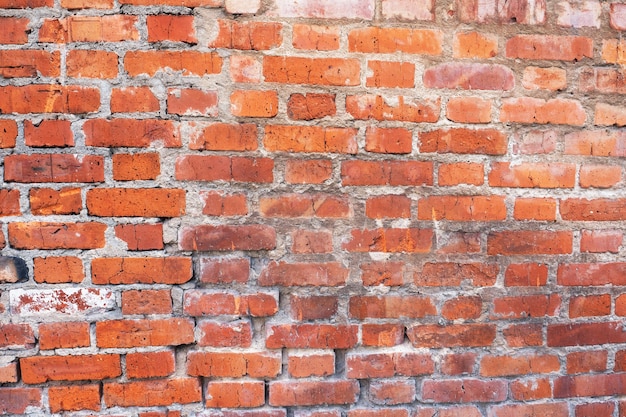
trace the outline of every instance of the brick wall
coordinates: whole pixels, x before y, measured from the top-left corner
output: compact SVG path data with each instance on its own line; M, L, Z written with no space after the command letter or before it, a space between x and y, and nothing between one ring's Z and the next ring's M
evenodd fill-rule
M626 2L591 0L0 0L0 216L0 414L166 417L403 417L626 416L626 371L626 266L623 239L626 204L624 189L626 62Z

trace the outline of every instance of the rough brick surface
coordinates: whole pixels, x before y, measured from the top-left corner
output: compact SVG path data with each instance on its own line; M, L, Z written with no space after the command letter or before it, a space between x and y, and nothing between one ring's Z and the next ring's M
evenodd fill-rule
M166 417L597 417L626 415L626 332L625 192L626 122L626 1L613 0L0 0L0 249L0 415L31 416L48 415Z

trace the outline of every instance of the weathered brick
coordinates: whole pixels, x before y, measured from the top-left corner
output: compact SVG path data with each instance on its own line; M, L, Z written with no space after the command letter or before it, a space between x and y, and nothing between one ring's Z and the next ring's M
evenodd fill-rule
M203 225L199 226L182 228L179 244L182 250L205 251L212 251L249 250L253 251L264 250L270 250L276 248L276 232L274 228L270 226L260 225L213 226L209 225Z
M121 188L99 188L88 190L86 200L86 204L89 214L93 216L108 217L116 216L127 217L133 216L138 217L177 217L185 214L185 189L157 189Z
M364 28L352 29L348 34L348 48L350 52L375 53L390 53L401 52L413 54L438 55L442 54L442 46L443 34L440 30L420 29L370 27ZM403 42L397 42L396 39L403 39Z
M121 366L120 355L116 354L100 354L94 355L52 356L33 356L20 359L20 364L22 380L28 384L40 384L49 381L68 381L91 380L98 380L110 378L114 378L121 375ZM89 367L85 367L85 363L90 363Z
M106 284L127 284L142 283L151 284L155 283L166 284L181 284L188 281L192 278L192 265L191 258L181 257L176 257L120 258L111 257L113 258L99 258L93 259L91 263L92 281L95 284L105 285Z
M89 410L98 411L101 409L100 396L100 387L96 384L88 384L90 385L60 386L50 387L48 391L50 410L53 414L65 411L72 411Z
M180 51L130 51L125 54L124 61L124 67L126 71L130 76L135 77L141 75L153 76L161 72L174 71L179 73L183 76L201 76L217 74L221 71L223 62L222 58L216 52Z
M146 148L157 142L166 147L181 147L181 141L178 127L179 126L168 120L144 119L140 120L130 119L113 119L109 120L101 119L90 119L85 122L83 126L83 130L85 134L85 144L89 146L102 147L135 147Z
M263 73L266 82L289 84L327 85L334 86L354 86L359 84L360 72L360 63L355 59L287 57L283 56L266 56L263 61Z
M360 120L367 120L372 119L380 121L385 121L389 120L418 123L426 122L435 123L439 118L441 100L428 98L422 99L402 96L392 97L388 97L369 95L348 95L346 98L346 111L354 118Z
M197 378L174 378L172 379L161 379L141 381L135 381L122 383L116 382L106 382L103 386L103 399L107 406L112 407L118 406L123 407L151 407L166 406L175 403L184 404L200 402L202 398L200 382Z
M188 344L194 342L194 325L191 320L179 318L169 318L171 319L113 320L96 322L96 341L98 347L103 348L137 347L148 346L164 346Z
M105 224L96 222L74 223L30 222L13 222L8 225L8 232L10 245L17 249L90 249L103 248L105 245L105 238L104 234L107 227Z

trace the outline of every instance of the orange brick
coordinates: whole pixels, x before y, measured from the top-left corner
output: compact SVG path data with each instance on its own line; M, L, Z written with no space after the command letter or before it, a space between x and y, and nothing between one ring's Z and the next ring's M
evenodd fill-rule
M52 284L59 283L79 283L83 281L85 275L81 259L77 257L67 256L56 257L34 258L34 278L37 283L48 283Z
M412 132L407 129L401 128L388 128L368 127L366 131L366 140L365 149L369 152L397 154L411 153L412 149Z
M184 42L190 44L194 44L198 42L195 34L194 21L194 16L182 15L184 16L172 15L148 15L146 21L148 32L148 42L155 42L169 41L178 42Z
M160 107L159 102L149 87L125 87L123 88L116 88L112 90L110 105L111 111L113 113L153 112L158 111Z
M148 250L163 249L163 226L160 222L156 224L120 224L115 226L115 236L120 239L126 242L128 250Z
M324 159L305 160L289 159L286 164L285 169L285 180L289 183L295 184L304 183L320 184L331 178L332 172L332 161Z
M463 32L455 34L453 46L453 56L456 58L491 58L497 56L498 44L498 39L496 36L477 32Z
M150 180L156 179L160 173L160 157L158 153L148 153L126 154L119 153L112 156L113 170L113 179L117 181Z
M295 49L326 51L335 50L339 49L339 45L340 31L338 26L325 26L301 24L293 24L292 44Z
M36 77L40 74L45 77L58 77L60 74L60 52L50 52L39 50L2 50L0 53L0 76L5 78L22 77Z
M67 56L66 64L67 68L67 74L69 77L84 78L90 78L109 79L118 77L118 54L111 52L92 50L70 50Z
M371 87L398 88L413 88L415 84L414 78L415 72L415 64L407 62L400 62L380 61L370 60L368 63L368 76L366 80L366 86Z
M278 95L276 91L239 90L235 90L230 97L230 106L231 112L234 116L243 117L253 117L270 118L276 116L278 112Z
M609 188L618 184L621 180L622 174L622 170L620 166L592 165L583 165L580 169L580 186L584 188L588 188L592 187L597 188Z
M29 19L23 18L4 17L0 17L0 27L4 28L0 34L0 44L25 44L28 40L28 26L30 22Z
M437 30L398 28L391 28L371 27L351 30L348 34L348 48L350 52L375 53L390 53L401 52L413 54L438 55L442 54L442 47L443 33ZM397 42L397 39L404 39L404 42Z
M97 384L89 384L91 385L69 386L54 386L49 388L48 393L50 408L51 413L57 413L65 411L73 411L88 410L99 411L101 407L100 402L100 386Z
M546 68L534 67L531 66L524 69L522 84L524 88L529 90L544 89L554 91L565 89L567 85L566 76L566 71L563 69L555 67Z
M220 192L217 191L213 192L208 192L203 195L204 205L202 213L211 216L239 216L248 214L248 208L247 199L245 194L233 194L225 195Z
M547 198L518 198L515 200L514 211L514 218L517 220L527 220L550 221L556 220L556 212L557 202L555 199Z
M39 32L39 41L45 43L98 42L117 42L139 40L139 32L136 27L137 20L137 16L125 15L109 15L105 16L72 16L65 19L45 19Z
M167 351L127 353L126 358L126 375L130 378L143 378L164 377L172 374L175 370L175 361L174 352Z
M484 167L482 163L467 163L462 162L458 163L440 164L438 171L438 184L441 186L453 186L461 184L482 185L484 182Z
M446 108L446 117L452 121L462 123L489 123L491 120L492 100L478 97L453 97L448 100Z
M85 322L61 322L59 323L42 323L39 327L39 337L40 349L45 350L65 348L90 347L90 342L89 323Z
M182 89L177 88L168 90L167 101L167 113L185 116L197 116L214 117L218 115L218 94L214 91L210 91L191 89Z

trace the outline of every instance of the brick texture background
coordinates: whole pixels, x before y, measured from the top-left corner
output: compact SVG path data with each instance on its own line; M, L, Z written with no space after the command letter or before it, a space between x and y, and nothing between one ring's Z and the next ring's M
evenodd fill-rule
M0 0L0 247L0 414L40 416L227 417L626 417L626 294L624 162L626 155L626 2L579 0Z

